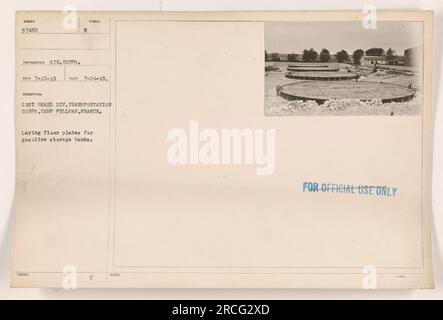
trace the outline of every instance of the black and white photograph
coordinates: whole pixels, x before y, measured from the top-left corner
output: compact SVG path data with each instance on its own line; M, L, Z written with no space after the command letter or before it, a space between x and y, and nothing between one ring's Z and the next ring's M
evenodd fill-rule
M420 115L423 50L423 25L419 22L410 22L380 21L369 27L360 21L336 22L269 22L265 24L265 116L357 115Z

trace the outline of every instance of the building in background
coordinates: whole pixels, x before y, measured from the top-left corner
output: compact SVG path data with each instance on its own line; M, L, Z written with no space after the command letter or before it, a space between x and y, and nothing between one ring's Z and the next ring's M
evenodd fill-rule
M366 55L362 57L361 64L364 65L375 65L375 64L379 65L383 65L387 63L387 59L386 56L368 56Z

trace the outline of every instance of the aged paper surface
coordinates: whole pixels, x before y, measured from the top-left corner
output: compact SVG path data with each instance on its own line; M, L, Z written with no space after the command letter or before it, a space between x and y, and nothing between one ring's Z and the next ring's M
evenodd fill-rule
M16 229L12 285L16 287L172 287L391 288L433 288L430 239L431 195L431 80L432 12L377 12L377 27L365 25L365 16L359 12L264 12L158 13L136 12L18 12L16 19L16 144L17 148Z

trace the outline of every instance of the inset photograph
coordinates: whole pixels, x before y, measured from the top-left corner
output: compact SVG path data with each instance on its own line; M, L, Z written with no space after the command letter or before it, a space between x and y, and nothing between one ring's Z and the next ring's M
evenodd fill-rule
M417 115L421 113L421 98L423 53L423 27L421 22L395 22L379 21L373 29L366 29L361 21L350 22L265 22L265 116L351 115Z

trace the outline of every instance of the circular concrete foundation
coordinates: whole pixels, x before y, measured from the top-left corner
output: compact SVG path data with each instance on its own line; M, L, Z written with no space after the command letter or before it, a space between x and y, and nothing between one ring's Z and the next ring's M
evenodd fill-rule
M398 85L385 83L361 81L299 81L299 82L281 86L278 90L279 95L288 100L314 100L319 104L323 103L327 100L336 99L358 99L364 101L375 99L379 99L384 103L409 101L415 96L415 90L410 88Z
M317 68L332 67L336 67L340 66L336 63L297 63L293 64L288 64L288 67L292 67L296 68L301 67L312 67Z
M310 80L327 81L331 81L350 80L355 79L359 76L355 73L345 72L331 72L320 71L316 72L289 72L285 74L286 78L302 80Z
M338 67L322 66L313 66L293 67L289 67L288 65L287 70L287 71L294 72L306 72L310 71L315 72L335 72L339 71L340 68Z

